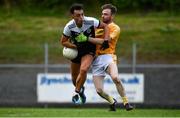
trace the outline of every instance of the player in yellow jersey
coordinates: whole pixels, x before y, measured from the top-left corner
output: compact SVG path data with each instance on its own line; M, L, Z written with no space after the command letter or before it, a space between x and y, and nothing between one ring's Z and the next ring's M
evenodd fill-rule
M132 110L133 108L128 102L128 100L126 96L124 88L121 82L118 78L118 77L117 58L115 54L115 52L116 44L119 38L120 33L120 29L118 25L116 25L113 21L114 16L117 11L116 7L110 4L106 4L102 6L102 21L108 25L109 30L110 34L109 33L110 39L108 42L109 44L109 48L105 49L102 49L102 45L97 45L96 50L96 57L92 65L93 81L97 92L100 96L108 101L110 105L110 111L116 111L116 100L105 92L103 89L103 82L104 78L106 75L106 73L110 75L113 81L116 86L118 92L122 99L124 107L125 107L127 111ZM105 37L103 36L104 32L103 29L97 29L96 32L96 36L97 38L101 38Z

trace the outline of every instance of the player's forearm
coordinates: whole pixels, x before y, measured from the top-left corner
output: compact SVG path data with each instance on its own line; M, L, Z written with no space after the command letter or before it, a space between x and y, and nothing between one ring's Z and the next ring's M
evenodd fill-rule
M110 38L109 34L110 34L109 30L108 25L102 22L100 22L99 28L102 28L104 31L104 40L108 40L109 42Z
M64 47L76 49L78 47L76 45L71 43L68 41L61 43Z
M105 40L101 38L97 38L89 37L88 41L94 44L102 44L104 41Z
M109 32L110 34L108 26L106 24L104 27L104 40L108 40L109 42L110 39Z
M72 48L76 49L78 47L76 45L70 42L68 37L62 36L60 40L61 45L63 45L63 46L68 48Z

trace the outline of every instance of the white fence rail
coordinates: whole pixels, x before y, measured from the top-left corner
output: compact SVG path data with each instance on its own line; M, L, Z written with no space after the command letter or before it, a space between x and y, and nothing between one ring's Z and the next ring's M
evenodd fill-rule
M0 64L0 68L44 68L44 72L46 73L48 72L48 68L68 68L70 67L69 64L49 64L49 47L47 43L45 43L44 46L44 64ZM180 68L180 64L137 64L137 58L136 60L137 54L136 55L137 51L137 47L135 43L133 43L132 48L132 64L120 64L119 63L118 68L132 68L132 73L136 73L136 68Z

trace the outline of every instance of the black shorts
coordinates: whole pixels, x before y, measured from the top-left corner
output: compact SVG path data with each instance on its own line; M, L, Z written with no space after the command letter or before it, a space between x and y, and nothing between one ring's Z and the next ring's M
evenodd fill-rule
M78 51L78 55L75 59L71 60L73 63L79 63L77 64L81 63L81 58L86 55L88 54L93 56L94 58L96 50L96 45L95 44L87 43L85 44L84 44L80 46L79 45Z
M81 63L81 59L83 56L88 54L93 56L94 58L95 54L95 53L90 52L88 53L87 53L83 55L78 55L75 59L71 60L74 64L75 63L80 64Z

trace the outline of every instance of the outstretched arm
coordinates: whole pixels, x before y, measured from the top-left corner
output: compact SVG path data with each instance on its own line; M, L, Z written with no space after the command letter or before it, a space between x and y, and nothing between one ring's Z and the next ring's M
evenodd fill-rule
M110 40L109 31L108 25L102 22L100 22L100 24L98 28L100 28L104 29L104 39L105 41Z
M97 38L89 37L88 41L94 44L103 44L104 40L105 39L99 38Z

